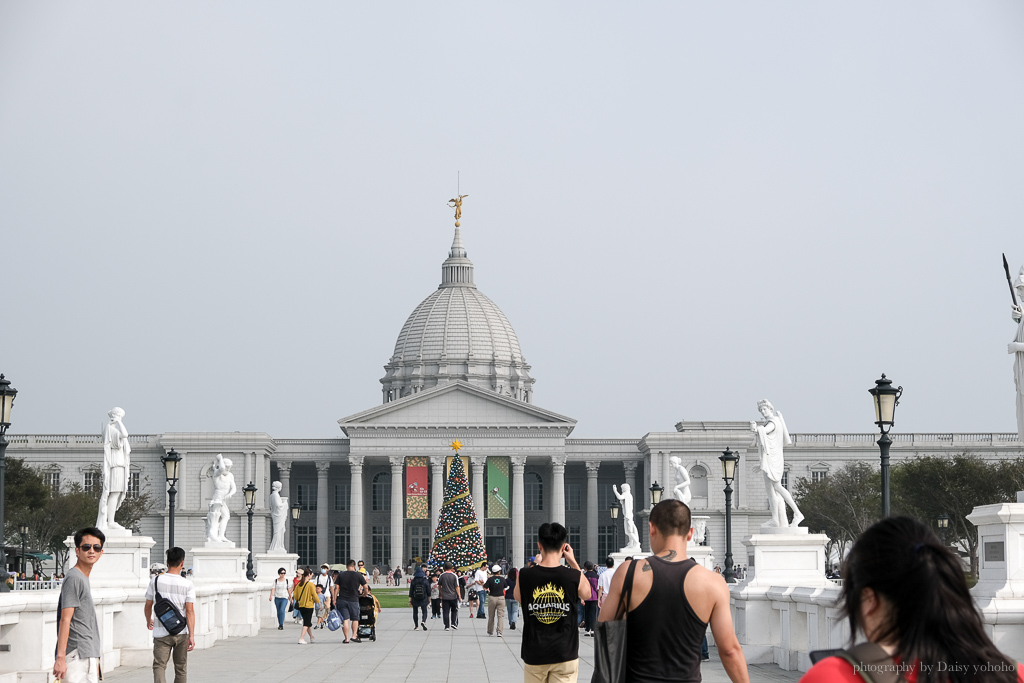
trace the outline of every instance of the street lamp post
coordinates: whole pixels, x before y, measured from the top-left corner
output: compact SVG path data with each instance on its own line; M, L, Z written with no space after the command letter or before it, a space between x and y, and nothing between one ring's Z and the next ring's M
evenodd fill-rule
M890 446L892 442L889 436L889 432L894 423L894 413L903 391L902 386L894 389L891 382L883 372L880 379L875 381L875 387L869 389L874 404L876 419L875 424L880 428L881 436L877 443L880 449L882 500L882 515L887 518L890 514L889 457Z
M0 373L0 592L7 592L7 561L3 534L5 502L4 495L5 486L6 450L8 443L5 435L11 423L11 414L14 400L18 391L10 385L10 381L5 379L4 375Z
M21 573L27 577L26 558L26 542L29 529L28 525L24 523L19 525L19 532L21 539Z
M613 525L612 523L613 533L613 552L617 552L619 550L617 546L617 522L620 510L620 503L614 502L610 504L609 512Z
M164 465L166 481L169 486L168 491L168 540L167 549L174 548L174 525L175 503L176 490L175 486L179 478L179 469L181 457L173 448L160 459Z
M723 479L725 483L726 529L726 546L724 579L728 583L735 583L735 578L731 539L731 499L733 490L730 484L734 481L736 465L740 457L727 447L719 459L722 463L723 469Z
M663 487L659 485L656 480L652 485L649 490L651 495L651 499L652 507L657 504L661 502L662 497L664 489Z
M943 512L937 518L937 524L939 531L941 540L944 546L947 544L947 535L950 519L948 515Z
M299 521L301 510L299 503L292 503L291 510L291 518L293 522L292 526L293 538L293 544L292 553L298 553L297 535L297 522Z
M245 504L247 509L248 525L248 546L249 550L246 571L246 576L248 580L255 581L256 575L253 564L253 511L255 504L255 495L258 489L251 480L243 489Z

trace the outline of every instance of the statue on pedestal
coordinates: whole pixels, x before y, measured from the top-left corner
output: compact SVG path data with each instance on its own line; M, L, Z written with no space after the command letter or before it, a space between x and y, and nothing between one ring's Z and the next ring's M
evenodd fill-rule
M627 539L627 544L620 552L637 552L641 549L639 534L633 519L634 506L633 497L628 483L624 483L621 488L621 492L612 484L613 493L620 502L626 537Z
M1024 444L1024 311L1018 301L1024 301L1024 266L1011 284L1011 295L1015 291L1011 318L1018 324L1014 341L1008 343L1008 353L1014 355L1014 378L1016 390L1016 412L1018 432L1018 438ZM1007 267L1007 277L1009 281L1009 272Z
M790 436L781 412L776 411L768 400L764 399L756 404L765 421L763 425L750 421L750 430L755 433L760 455L760 469L764 473L771 519L765 526L781 528L796 527L804 518L789 492L781 483L784 470L784 446L792 443ZM792 522L788 522L786 505L793 509L794 516Z
M115 521L116 512L127 496L131 448L128 441L128 433L122 421L125 414L123 409L116 407L108 412L109 421L103 428L101 433L103 441L104 455L102 470L103 478L96 527L105 531L126 531L129 535L131 530L126 530Z
M671 456L669 462L675 470L678 482L673 489L674 497L689 506L692 496L690 489L691 484L689 475L686 469L682 464L680 458L676 456Z
M206 522L207 540L211 542L231 543L225 535L230 514L227 500L237 492L233 474L231 473L232 461L218 454L215 459L212 479L214 490L209 505L209 509Z
M271 486L272 492L270 496L270 509L272 524L272 540L267 553L286 553L285 542L286 524L289 513L288 498L280 495L283 484L279 481L274 481Z

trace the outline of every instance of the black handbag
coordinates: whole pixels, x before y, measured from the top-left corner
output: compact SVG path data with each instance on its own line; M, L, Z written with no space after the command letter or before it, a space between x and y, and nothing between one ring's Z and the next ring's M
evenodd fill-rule
M633 583L634 570L636 565L634 560L628 569L624 582L624 589L616 613L616 619L611 621L598 621L594 630L594 670L591 683L620 683L625 680L626 672L627 628L627 614L630 602Z

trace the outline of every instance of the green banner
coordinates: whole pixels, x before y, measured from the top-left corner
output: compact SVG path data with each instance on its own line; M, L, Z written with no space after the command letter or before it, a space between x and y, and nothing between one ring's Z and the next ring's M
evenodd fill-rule
M488 499L487 518L508 518L510 509L509 502L509 481L510 457L487 457L487 473Z

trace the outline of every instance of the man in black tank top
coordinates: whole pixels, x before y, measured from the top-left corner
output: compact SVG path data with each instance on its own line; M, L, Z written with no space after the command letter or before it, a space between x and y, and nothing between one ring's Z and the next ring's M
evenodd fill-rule
M625 617L628 623L626 656L627 664L626 683L700 682L701 645L709 622L711 627L722 663L731 680L736 683L749 683L746 661L734 631L730 611L730 593L723 577L700 566L686 555L686 543L692 536L690 509L679 500L665 500L653 507L649 518L650 540L653 556L618 566L598 620L609 621ZM625 591L625 577L631 564L635 564L631 595L626 611L621 604Z
M536 565L521 570L513 595L522 607L523 632L521 654L524 664L524 683L576 683L578 671L579 632L577 625L578 601L590 599L590 583L583 575L567 540L567 530L559 523L545 523L538 528L539 552L535 559ZM563 557L569 566L560 566Z

